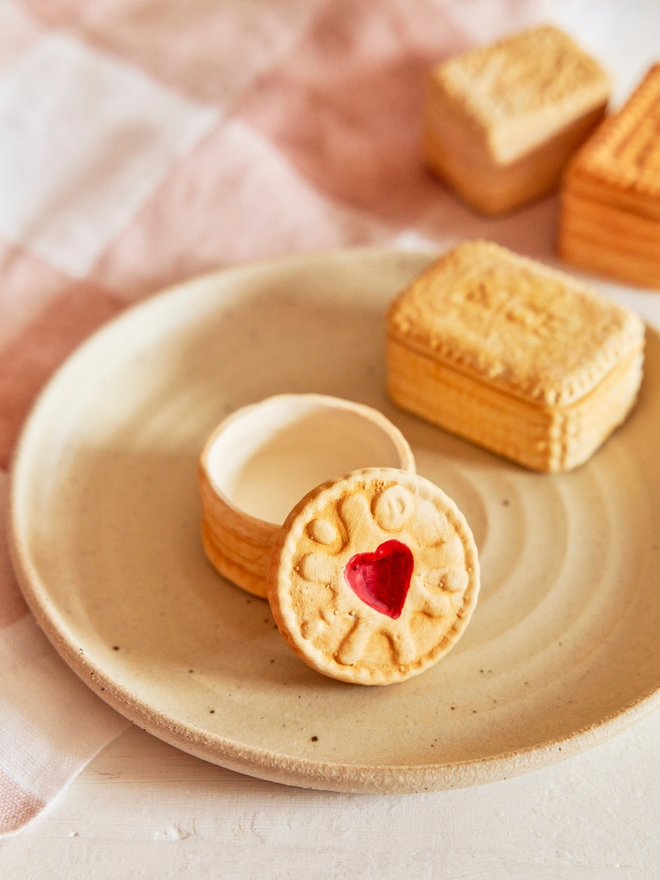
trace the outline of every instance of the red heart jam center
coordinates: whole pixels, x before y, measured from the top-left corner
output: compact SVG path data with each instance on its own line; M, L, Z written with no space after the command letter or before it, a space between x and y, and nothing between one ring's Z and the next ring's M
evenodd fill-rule
M344 576L347 583L358 597L367 605L393 619L398 619L402 612L409 589L414 565L413 555L408 546L396 540L389 540L378 547L375 552L357 554L350 558L344 570Z

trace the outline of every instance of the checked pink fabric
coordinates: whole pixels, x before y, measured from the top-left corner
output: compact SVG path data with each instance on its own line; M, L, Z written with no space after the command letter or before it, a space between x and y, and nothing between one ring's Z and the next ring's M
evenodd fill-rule
M428 65L454 52L545 19L542 3L531 0L191 0L0 0L0 611L0 834L14 833L37 815L100 749L129 724L90 692L57 656L37 626L18 592L7 553L5 535L9 463L21 425L38 391L57 366L93 330L141 297L192 275L239 262L308 249L386 242L403 247L482 235L536 257L551 253L556 208L553 198L499 221L478 220L425 172L420 157L420 118Z

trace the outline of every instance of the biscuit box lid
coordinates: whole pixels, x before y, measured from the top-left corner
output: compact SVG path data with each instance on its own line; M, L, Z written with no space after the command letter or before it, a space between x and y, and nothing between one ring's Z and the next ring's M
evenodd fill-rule
M276 623L286 641L309 666L324 674L343 681L366 685L388 685L421 673L451 649L466 628L477 601L480 582L478 552L469 525L453 500L432 482L415 474L392 468L364 468L326 482L309 492L293 509L283 524L273 551L268 578L268 598Z
M487 45L471 49L438 64L432 72L432 77L472 123L486 132L499 162L506 164L515 160L582 115L607 102L611 88L610 77L596 60L584 51L563 31L553 25L541 25Z
M660 195L660 64L655 64L648 71L622 109L605 120L577 153L568 168L567 178L584 177L607 189L639 196L657 205Z
M388 316L388 339L504 392L538 406L567 406L585 397L622 359L643 347L645 323L631 310L611 301L570 276L490 242L472 241L457 246L427 268L391 305Z

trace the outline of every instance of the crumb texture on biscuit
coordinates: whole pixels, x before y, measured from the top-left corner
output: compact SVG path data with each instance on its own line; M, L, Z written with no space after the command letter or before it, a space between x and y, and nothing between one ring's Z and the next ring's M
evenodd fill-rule
M388 329L390 340L512 396L540 406L563 406L573 403L591 391L624 357L643 346L644 328L642 321L631 311L608 300L568 276L486 241L465 242L438 260L395 300L389 312Z

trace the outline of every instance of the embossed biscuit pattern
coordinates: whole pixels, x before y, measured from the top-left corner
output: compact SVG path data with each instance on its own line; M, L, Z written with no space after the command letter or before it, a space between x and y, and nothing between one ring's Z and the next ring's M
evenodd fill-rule
M649 71L622 110L607 120L579 153L570 169L567 183L570 187L570 176L585 174L613 187L634 190L651 198L660 198L660 65L655 65Z
M287 641L308 664L332 677L363 684L389 684L423 671L449 649L462 634L478 595L478 561L473 539L462 515L447 497L427 481L383 469L356 472L346 480L327 484L301 505L282 529L286 536L275 552L269 580L269 598L276 621ZM371 551L394 537L412 549L415 567L401 616L395 620L367 606L350 588L343 574L348 561L358 551Z

